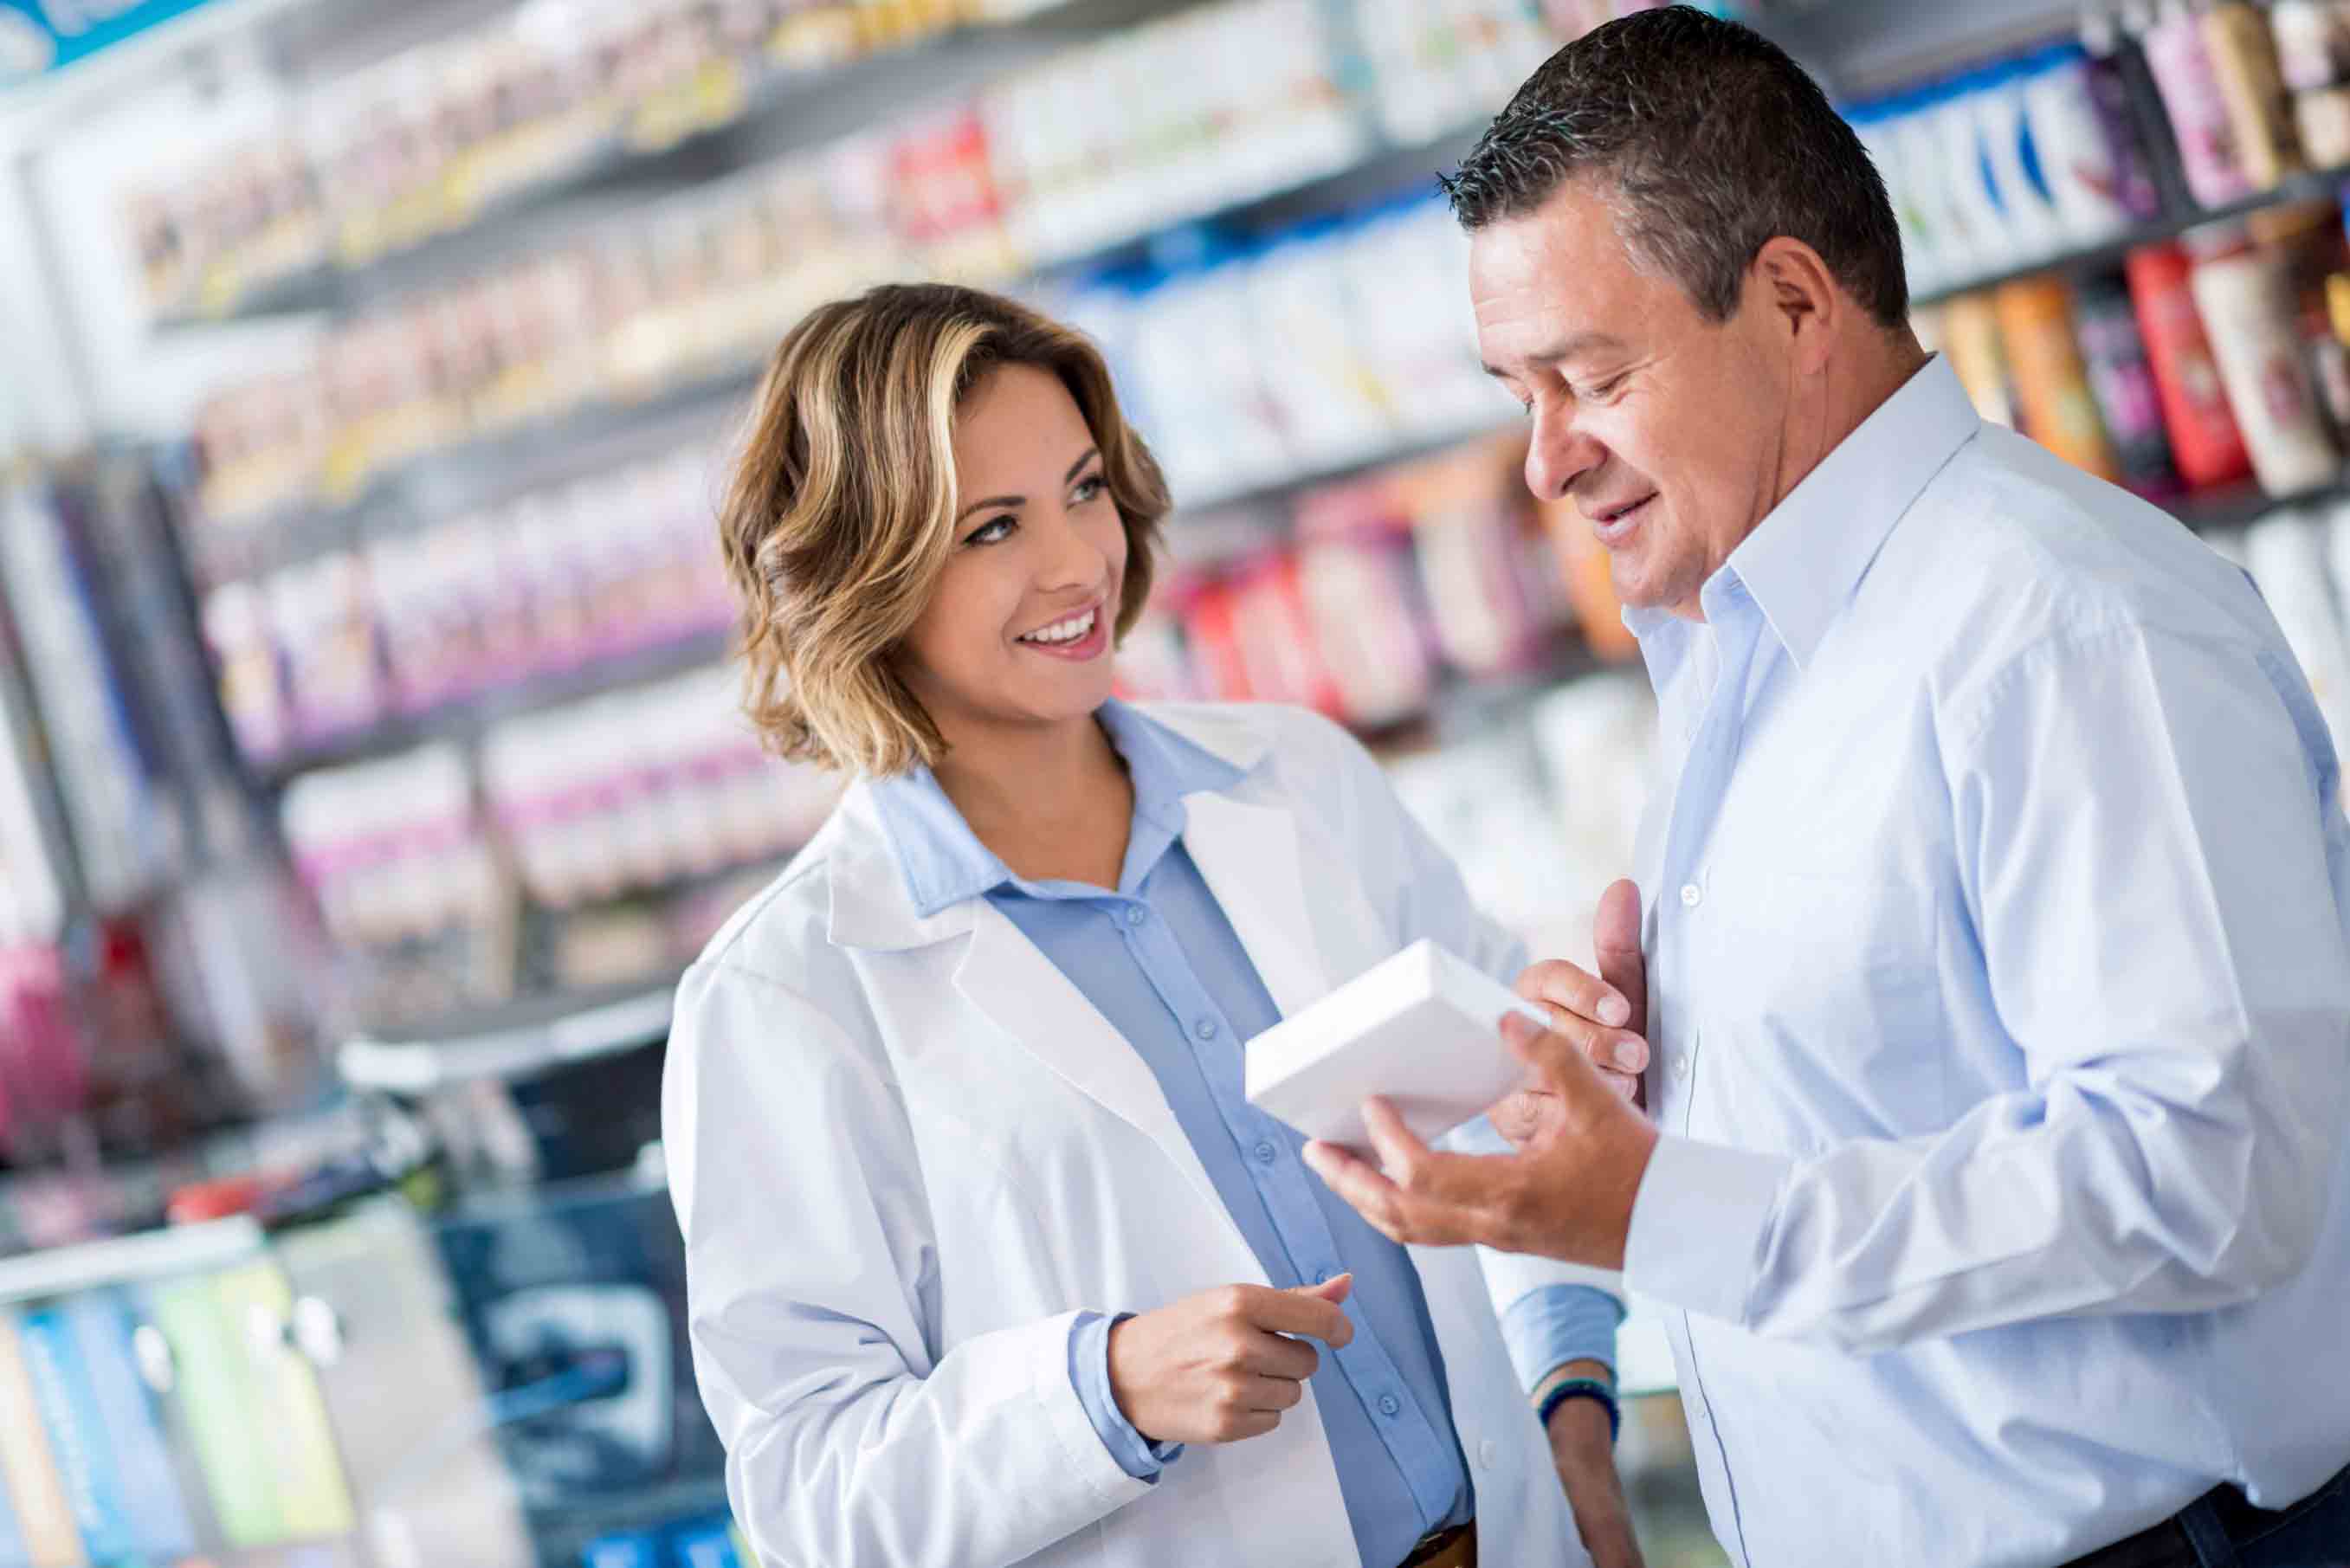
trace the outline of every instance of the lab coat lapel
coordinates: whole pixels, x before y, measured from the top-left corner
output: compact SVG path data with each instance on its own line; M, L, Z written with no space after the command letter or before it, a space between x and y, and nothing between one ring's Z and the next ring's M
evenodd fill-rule
M1331 991L1333 979L1319 944L1305 884L1296 824L1291 814L1282 807L1247 803L1213 791L1186 794L1184 843L1284 1017L1293 1016Z
M971 941L953 976L958 992L998 1028L1084 1095L1140 1131L1159 1147L1198 1195L1223 1214L1222 1201L1146 1062L1083 994L1001 910L981 899L973 906Z

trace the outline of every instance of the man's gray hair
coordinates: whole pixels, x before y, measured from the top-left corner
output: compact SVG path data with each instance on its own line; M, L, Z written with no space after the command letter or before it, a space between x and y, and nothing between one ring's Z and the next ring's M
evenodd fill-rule
M1598 180L1633 255L1679 282L1706 319L1720 322L1736 313L1752 260L1767 242L1783 234L1807 243L1861 306L1887 328L1904 325L1909 305L1898 226L1884 182L1859 140L1813 78L1782 49L1747 26L1675 5L1608 22L1560 49L1526 82L1442 186L1461 223L1471 231L1535 211L1571 179Z

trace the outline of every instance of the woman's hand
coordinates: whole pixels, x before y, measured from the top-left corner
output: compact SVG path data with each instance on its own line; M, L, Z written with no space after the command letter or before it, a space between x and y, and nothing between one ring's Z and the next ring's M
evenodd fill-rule
M1265 1434L1304 1397L1304 1383L1318 1368L1319 1354L1305 1337L1339 1348L1351 1342L1355 1329L1340 1306L1351 1291L1351 1273L1318 1285L1284 1291L1241 1283L1211 1290L1119 1323L1109 1331L1108 1360L1112 1396L1130 1424L1152 1443L1228 1443Z

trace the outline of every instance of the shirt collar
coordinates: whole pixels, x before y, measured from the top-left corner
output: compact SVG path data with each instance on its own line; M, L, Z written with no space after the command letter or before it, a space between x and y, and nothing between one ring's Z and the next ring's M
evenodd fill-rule
M1798 669L1804 668L1900 517L1956 452L1980 431L1981 421L1947 358L1936 355L1823 459L1740 545L1701 593L1701 604L1742 581ZM1623 619L1648 651L1653 678L1660 658L1677 665L1679 639L1653 637L1674 618L1668 610L1627 608Z
M953 905L1020 879L977 838L928 767L920 767L901 774L870 781L871 798L919 917L927 919ZM1246 772L1139 711L1114 699L1097 711L1103 728L1127 764L1134 787L1137 826L1127 866L1128 880L1139 877L1183 832L1183 796L1198 792L1230 790Z

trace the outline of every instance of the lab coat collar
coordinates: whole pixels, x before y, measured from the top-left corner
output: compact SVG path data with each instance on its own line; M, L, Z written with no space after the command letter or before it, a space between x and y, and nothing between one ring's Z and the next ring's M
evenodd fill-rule
M847 791L834 823L827 937L836 946L876 951L905 950L971 931L980 896L1010 875L972 836L927 773L920 781L861 779ZM1267 808L1243 806L1231 797L1264 760L1272 742L1270 716L1232 707L1114 704L1106 721L1131 761L1138 747L1149 747L1152 789L1141 806L1164 811L1162 793L1180 802L1185 815L1184 837L1201 870L1253 951L1228 885L1238 879L1253 886L1262 871L1227 863L1222 843L1237 836L1244 852L1271 836L1251 815ZM1277 812L1290 867L1297 862L1286 813Z
M851 789L835 823L841 838L831 854L829 938L837 946L899 952L968 936L968 946L954 961L951 983L963 1001L1074 1087L1150 1138L1200 1199L1222 1210L1221 1198L1150 1069L1086 996L980 889L926 913L900 867L875 784L865 780ZM1239 798L1271 747L1270 717L1223 710L1161 710L1149 715L1167 729L1169 746L1196 745L1204 754L1181 771L1205 786L1180 794L1186 846L1284 1014L1318 1000L1330 988L1307 907L1295 819L1283 806ZM1253 1260L1234 1227L1233 1267Z
M879 819L890 842L916 913L924 918L1009 884L1049 897L1021 879L976 836L929 767L916 767L904 774L873 781L869 789ZM1100 723L1126 764L1134 791L1135 828L1122 885L1128 892L1186 827L1185 796L1232 788L1245 772L1135 707L1113 700L1098 711Z

